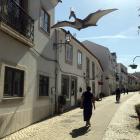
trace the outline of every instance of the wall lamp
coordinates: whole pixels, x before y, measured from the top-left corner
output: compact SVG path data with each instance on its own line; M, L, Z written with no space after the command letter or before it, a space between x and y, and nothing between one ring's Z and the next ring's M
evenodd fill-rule
M134 62L137 57L140 57L140 56L135 56L133 60L133 64L129 65L132 69L136 69L137 67L136 63L135 65Z
M65 42L60 42L52 44L55 46L62 45L64 45L69 44L71 40L71 36L70 31L67 31L65 34Z

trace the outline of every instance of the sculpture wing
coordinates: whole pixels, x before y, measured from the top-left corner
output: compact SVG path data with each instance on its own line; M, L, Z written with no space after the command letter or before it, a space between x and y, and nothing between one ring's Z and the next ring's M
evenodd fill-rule
M62 0L58 0L58 2L62 3Z
M92 26L96 26L96 24L100 18L107 14L109 14L109 13L114 11L119 9L107 9L105 10L99 10L95 12L88 15L84 20L84 25L86 26L90 25L88 26L94 25Z
M55 28L66 27L70 27L78 29L78 28L75 24L75 22L63 21L59 21L61 22L58 22L51 27L51 28Z
M57 3L62 3L62 0L51 0L52 6L55 7L59 4Z

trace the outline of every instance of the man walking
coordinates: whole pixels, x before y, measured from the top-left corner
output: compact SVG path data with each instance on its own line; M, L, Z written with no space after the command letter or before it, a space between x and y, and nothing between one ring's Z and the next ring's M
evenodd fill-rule
M91 125L90 123L90 119L92 115L92 111L93 105L95 110L95 98L91 92L90 93L91 89L88 85L87 90L88 91L86 91L82 94L81 101L81 108L83 108L83 113L84 121L86 121L86 125L87 127Z
M116 102L120 102L120 97L121 91L119 87L116 89Z

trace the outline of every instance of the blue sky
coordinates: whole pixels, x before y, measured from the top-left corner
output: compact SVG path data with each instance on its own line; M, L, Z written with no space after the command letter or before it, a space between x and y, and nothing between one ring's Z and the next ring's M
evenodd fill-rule
M71 34L76 34L76 38L80 40L80 41L89 40L106 47L112 52L116 52L117 54L117 61L124 64L128 68L128 72L131 73L140 71L140 57L135 58L135 64L138 64L138 68L136 70L132 70L128 65L132 64L134 56L140 56L140 34L138 37L138 31L137 26L139 26L140 24L140 16L139 18L140 10L138 13L138 9L140 6L140 0L62 0L63 2L58 4L55 9L56 17L55 16L56 21L66 20L70 20L67 18L69 17L70 9L72 6L75 11L77 17L82 19L86 17L88 14L96 11L100 9L102 10L105 9L117 8L118 10L111 13L103 17L99 20L97 24L99 26L95 27L92 27L86 28L80 31L70 28L65 28L66 30L70 30Z

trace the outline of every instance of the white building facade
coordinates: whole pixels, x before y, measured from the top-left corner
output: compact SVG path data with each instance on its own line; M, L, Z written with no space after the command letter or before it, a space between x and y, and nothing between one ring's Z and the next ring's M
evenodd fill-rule
M127 89L128 87L128 78L127 67L121 63L118 63L117 66L117 74L119 78L118 83L120 88L123 89Z
M102 93L106 96L113 94L116 88L116 56L114 53L114 57L111 53L108 48L105 47L94 43L89 41L84 41L83 44L89 49L90 49L91 53L92 51L100 61L102 66L104 70L102 77L103 83L102 89Z
M63 94L66 98L66 104L63 109L68 109L77 105L81 97L82 92L86 89L86 86L91 86L94 93L98 96L102 88L100 84L102 81L102 74L103 70L99 60L80 42L73 37L69 45L63 44L66 32L65 30L51 30L50 26L54 24L54 8L58 1L54 0L1 0L0 3L0 48L0 138L12 133L31 124L53 115L58 111L59 103L59 96Z
M57 80L58 86L57 88L58 96L65 96L66 98L66 104L63 108L70 108L68 107L76 106L79 102L81 98L82 93L86 90L86 86L90 86L92 90L96 97L100 94L102 86L98 83L102 80L102 74L103 70L99 60L95 57L93 53L91 52L79 41L76 38L72 37L70 43L68 44L62 44L60 43L65 42L64 38L65 38L66 31L59 29L61 30L56 30L57 36L57 40L56 38L58 45L56 46L57 52L57 63L58 61L57 70Z
M53 32L50 30L50 26L54 24L54 10L53 8L57 1L47 0L36 0L38 1L30 0L0 0L0 19L1 17L0 24L0 138L4 136L14 132L31 124L35 122L45 118L53 114L55 106L52 97L54 93L55 83L55 53L53 47L53 36Z
M140 78L132 74L128 74L128 91L131 91L129 92L133 91L132 92L137 91L139 91L140 89Z

